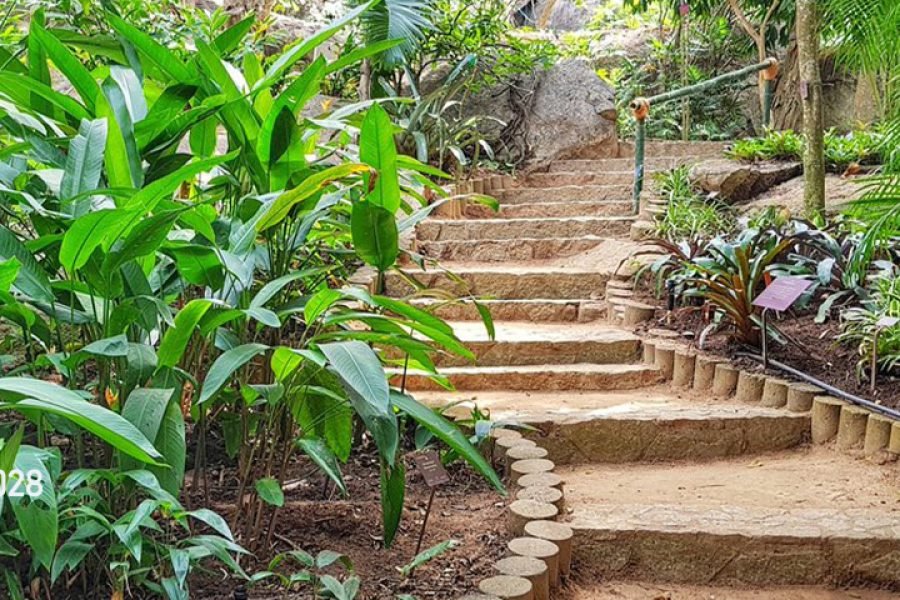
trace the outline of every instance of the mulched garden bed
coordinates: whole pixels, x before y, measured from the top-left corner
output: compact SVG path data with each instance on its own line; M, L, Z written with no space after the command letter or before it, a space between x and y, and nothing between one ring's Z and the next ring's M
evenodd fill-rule
M358 599L388 599L400 594L409 594L418 599L450 600L475 590L479 580L492 575L492 564L506 552L505 509L507 501L467 465L458 463L449 466L450 482L438 488L421 547L422 551L452 538L460 544L415 570L411 577L403 577L399 569L413 559L430 493L410 454L406 455L407 487L402 524L390 549L383 548L377 453L370 447L355 452L343 471L349 494L345 499L304 456L293 459L285 483L285 505L277 513L271 550L242 562L244 569L265 570L270 558L281 552L300 549L313 555L322 550L331 550L348 556L362 584ZM237 484L233 468L212 468L209 473L211 507L230 521L235 511ZM223 570L220 578L212 573L196 578L192 586L192 598L207 600L232 599L240 581L227 577ZM286 593L282 589L261 584L246 590L249 599L313 598L308 588ZM339 567L331 567L322 572L344 579L348 571ZM204 506L204 493L200 490L191 497L195 506Z
M772 342L769 346L770 357L844 391L891 408L900 408L900 378L880 373L877 382L876 392L871 393L867 370L859 380L857 370L858 355L856 348L840 344L834 340L839 332L839 324L833 320L820 324L814 322L815 314L790 312L773 321L779 330L785 334L793 343L782 345ZM680 307L670 313L663 309L656 310L656 320L643 324L642 329L664 328L684 334L696 342L707 324L700 309L696 307ZM732 358L740 367L761 369L761 363L749 358L735 357L735 353L743 351L758 351L733 343L726 326L718 333L706 337L703 350L712 354ZM660 301L649 295L642 295L640 301L659 306ZM768 373L789 379L795 379L790 375L776 369L769 369Z

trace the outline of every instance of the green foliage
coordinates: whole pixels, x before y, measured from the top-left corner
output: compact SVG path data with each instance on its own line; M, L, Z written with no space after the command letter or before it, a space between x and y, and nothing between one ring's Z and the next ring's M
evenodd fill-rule
M649 41L649 57L638 62L625 59L620 67L599 73L617 89L618 127L620 137L626 138L634 136L634 120L627 105L636 97L647 97L704 81L753 62L748 47L725 16L716 15L692 23L689 42L690 62L684 66L682 51L674 35L667 39L653 39ZM744 82L732 82L716 88L713 92L690 97L691 124L690 139L723 140L740 137L748 132L749 124L743 114L743 100ZM646 123L648 137L658 139L682 139L682 101L673 101L654 106Z
M873 349L877 333L877 362L880 369L885 372L893 371L900 363L900 328L895 326L880 330L879 321L886 317L900 317L900 278L883 278L877 280L871 296L859 306L849 308L841 313L841 332L837 339L841 342L856 345L860 358L856 369L861 379L871 366Z
M827 168L833 171L842 171L852 164L862 165L881 164L888 149L885 136L880 129L856 129L843 135L832 129L825 132L825 159ZM768 130L763 137L736 140L726 154L732 158L749 161L766 160L801 160L803 145L803 137L791 130L778 131Z
M666 200L665 212L656 219L655 236L673 241L689 238L705 237L710 238L731 231L735 225L734 215L729 207L712 199L705 199L695 192L690 180L690 167L682 166L670 171L655 174L656 188L660 196Z
M233 539L252 540L252 551L266 552L271 536L260 535L259 522L277 528L275 508L285 501L282 485L293 453L301 450L335 482L354 447L354 430L378 447L387 544L399 530L405 487L399 419L419 419L424 408L410 397L397 413L386 371L400 356L436 379L435 352L474 359L446 322L407 302L369 293L350 284L350 276L366 263L379 269L379 281L400 259L399 234L430 212L424 197L446 195L429 177L445 174L396 152L394 122L378 103L363 102L304 116L327 75L385 50L383 43L331 61L314 57L319 47L371 6L364 5L307 39L297 41L273 57L254 52L249 20L167 44L126 19L102 12L92 14L115 38L95 34L61 35L54 16L36 14L20 50L0 62L0 319L22 347L12 370L27 377L0 379L0 407L26 414L35 447L20 445L15 456L63 487L58 496L0 513L0 541L12 545L12 556L0 559L9 588L37 579L50 591L66 577L118 592L136 587L172 599L187 598L189 574L203 562L218 561L238 577L247 577L234 558L245 551ZM178 502L187 461L186 421L192 423L194 485L208 478L207 447L211 434L222 440L238 476L242 506L229 525L207 508L187 513ZM429 414L428 429L502 490L499 480L451 422ZM322 576L322 592L351 599L359 584ZM67 455L44 447L50 434L74 441ZM84 54L102 42L102 62ZM64 388L40 381L47 377L63 382ZM59 73L50 81L49 64Z
M767 130L764 136L760 137L736 140L726 153L731 158L750 161L763 160L799 160L801 156L803 143L801 135L791 130Z

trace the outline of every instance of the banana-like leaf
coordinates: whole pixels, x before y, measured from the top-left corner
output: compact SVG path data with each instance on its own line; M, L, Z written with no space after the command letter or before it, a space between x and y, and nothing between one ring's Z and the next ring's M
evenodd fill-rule
M44 381L23 377L0 377L0 397L5 401L0 408L16 410L30 410L54 414L65 418L88 431L118 450L142 462L159 465L160 454L139 430L119 415L100 406L86 401L79 395L63 387Z
M363 261L381 271L385 271L394 265L399 254L399 238L396 221L393 214L381 206L368 201L357 201L353 206L351 216L351 230L354 248Z
M192 71L180 61L175 54L157 42L150 36L133 26L114 14L107 12L106 16L109 23L122 37L126 39L154 64L164 74L179 83L190 83L193 77Z
M64 172L60 187L60 200L68 200L77 195L92 190L96 190L99 184L102 171L107 132L107 123L105 119L89 120L81 120L79 132L70 143Z
M334 372L339 378L354 409L363 421L376 442L383 462L390 467L394 466L399 445L399 432L396 418L390 404L389 390L384 370L378 357L370 347L359 341L347 341L319 345L319 349L327 358Z
M347 489L342 476L339 463L336 456L322 440L314 438L301 438L297 440L296 444L338 487L343 495L347 496Z
M81 98L88 111L93 115L97 99L101 94L101 89L91 73L83 66L80 60L65 47L62 43L35 20L32 20L29 32L29 37L33 36L41 45L49 58L72 85Z
M234 373L255 357L267 351L269 347L263 344L249 343L237 347L227 351L218 357L211 366L203 383L198 402L202 404L212 398L227 382Z
M392 390L390 395L392 405L413 419L439 439L466 461L494 487L501 494L506 495L505 488L496 473L477 448L473 446L457 426L447 420L435 411L417 401L408 395Z
M367 198L371 203L384 207L392 216L400 206L400 189L397 168L397 154L394 138L394 126L385 110L380 104L375 104L368 110L361 126L359 150L360 160L377 171L377 175L370 175L368 180L375 176L374 186L367 180L370 191Z
M256 230L260 232L276 225L286 218L294 206L310 198L336 181L344 179L356 174L366 172L371 169L366 165L355 163L347 163L327 168L308 177L297 187L280 195L266 208L264 213L257 223Z

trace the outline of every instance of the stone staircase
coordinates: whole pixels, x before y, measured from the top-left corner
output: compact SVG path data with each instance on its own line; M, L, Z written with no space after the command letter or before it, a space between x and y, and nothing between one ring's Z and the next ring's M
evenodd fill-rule
M637 218L630 216L631 158L612 159L558 161L500 194L499 214L468 206L464 218L433 218L419 225L415 242L418 252L441 261L441 269L408 267L408 274L429 288L484 297L496 321L496 339L489 339L473 305L444 305L437 309L479 358L475 365L443 358L442 373L455 389L452 393L422 374L410 374L406 387L434 406L465 398L490 411L493 419L513 419L530 424L566 483L566 519L575 532L571 581L550 597L573 599L830 599L857 598L879 600L897 596L865 587L900 589L900 499L892 470L808 446L810 415L724 399L667 384L658 368L641 360L642 342L628 327L653 316L653 309L632 299L627 258L639 245L631 239ZM720 144L649 143L647 168L650 173L721 152ZM387 293L406 296L414 289L396 272L386 279ZM862 588L850 591L831 588L848 585ZM421 307L440 301L419 299Z

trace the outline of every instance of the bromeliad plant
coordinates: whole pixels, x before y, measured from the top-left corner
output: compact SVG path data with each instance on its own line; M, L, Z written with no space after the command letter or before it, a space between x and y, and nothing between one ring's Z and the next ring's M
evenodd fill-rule
M216 557L241 575L232 555L241 552L222 518L207 510L187 512L178 504L187 461L186 428L196 439L191 492L207 491L207 436L220 431L237 468L239 492L232 525L248 548L267 549L284 496L280 484L294 455L302 452L344 491L340 468L361 436L372 440L378 450L386 544L394 538L402 512L405 478L400 433L404 421L416 421L502 490L502 485L481 455L451 423L388 384L385 367L404 365L437 376L434 351L473 358L445 322L426 311L383 294L385 277L400 257L399 234L429 212L425 196L444 194L430 179L444 174L395 151L395 126L377 101L352 105L311 118L302 116L325 76L386 47L365 48L330 63L309 55L370 5L362 7L270 60L238 51L253 22L248 18L208 39L194 39L196 52L182 58L116 15L104 15L119 44L102 69L89 70L76 50L90 41L58 34L36 12L22 54L0 63L0 282L0 317L17 332L25 348L15 370L59 379L91 410L114 416L119 437L103 445L80 430L98 433L94 418L69 417L78 427L66 426L57 419L37 419L36 447L45 445L50 432L73 439L72 456L55 455L52 480L64 482L58 506L78 501L94 513L58 514L57 531L73 532L50 540L22 534L19 515L3 514L16 566L6 581L7 591L38 578L49 589L61 579L107 582L113 592L138 584L173 599L186 597L189 571L207 556ZM373 292L350 285L349 276L364 263L376 273ZM71 96L55 90L49 65L72 87ZM219 534L205 537L188 528L194 519Z
M877 338L877 360L879 368L885 372L890 372L900 365L900 330L895 326L881 329L880 321L886 317L900 317L900 280L893 278L889 279L885 278L878 281L870 297L859 306L849 308L841 313L841 331L837 341L856 345L860 359L857 365L857 374L861 378L871 365L873 351Z

